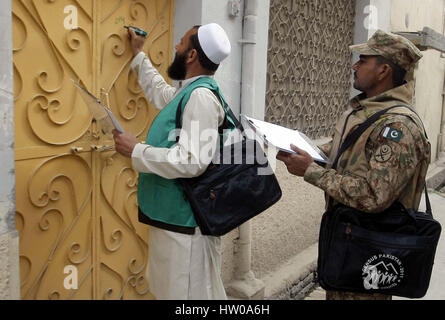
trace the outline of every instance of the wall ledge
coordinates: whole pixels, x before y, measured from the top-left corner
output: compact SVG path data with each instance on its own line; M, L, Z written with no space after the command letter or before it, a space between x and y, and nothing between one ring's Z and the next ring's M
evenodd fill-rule
M0 234L0 300L20 300L20 284L19 251L19 235L17 231L13 231Z
M316 286L315 277L315 273L317 264L318 250L318 242L317 242L290 259L279 268L269 273L265 276L262 279L265 284L265 294L264 299L268 300L299 299L303 299L306 294L314 287Z

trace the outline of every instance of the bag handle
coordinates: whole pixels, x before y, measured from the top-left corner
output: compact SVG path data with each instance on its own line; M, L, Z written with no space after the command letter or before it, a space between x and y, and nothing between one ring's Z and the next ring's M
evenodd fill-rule
M352 144L356 142L361 135L365 131L384 114L388 111L394 108L399 107L403 107L407 108L417 114L412 108L406 105L396 105L375 113L364 122L357 127L354 131L347 136L345 140L342 144L337 154L332 166L333 170L337 168L338 161L340 157ZM426 184L425 182L424 189L425 193L426 209L426 213L432 217L432 213L431 206L427 190ZM332 198L330 198L328 207L332 207ZM425 136L427 137L425 128L424 127Z

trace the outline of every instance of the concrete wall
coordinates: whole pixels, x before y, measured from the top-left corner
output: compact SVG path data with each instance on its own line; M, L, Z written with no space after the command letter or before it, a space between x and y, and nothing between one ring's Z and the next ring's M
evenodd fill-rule
M283 191L283 197L277 204L252 220L252 270L257 278L266 279L273 274L292 280L292 276L286 275L280 275L280 267L316 242L318 238L319 222L324 209L324 202L323 193L316 188L310 186L301 179L288 174L284 165L277 162L277 170L276 174ZM182 37L183 33L195 24L203 24L213 22L219 23L228 33L232 46L232 53L222 64L218 70L215 77L229 101L234 112L239 114L240 110L242 53L242 34L244 1L240 1L241 9L239 16L232 17L228 14L228 0L176 0L175 11L175 26L174 39L175 43ZM260 0L257 27L256 59L255 78L255 109L251 116L260 119L264 119L267 64L267 48L270 0ZM226 285L232 280L234 269L234 249L233 240L238 237L238 230L235 230L223 237L223 280Z
M420 61L415 76L415 81L416 99L415 106L424 122L432 147L432 161L437 160L439 139L438 139L441 129L443 106L443 97L445 69L445 60L438 51L430 49L422 52L424 56ZM393 0L391 4L391 31L421 31L423 27L427 26L440 33L444 32L444 9L445 1L441 0L425 0L421 1L413 0Z
M235 114L239 115L240 111L242 52L242 45L240 41L242 37L243 16L244 10L244 0L238 0L240 5L240 11L238 15L234 17L229 15L229 0L175 0L175 7L174 36L174 44L178 43L180 39L188 29L195 25L215 22L219 24L224 28L228 35L232 46L232 51L230 55L221 65L216 73L215 78L218 82L230 105ZM258 40L256 46L257 55L256 68L256 73L255 104L256 108L254 116L259 119L264 119L267 64L267 48L270 0L260 0L258 20Z
M422 31L425 25L440 33L444 33L444 0L426 0L422 1L414 0L357 0L355 34L354 43L363 43L378 29L393 32L413 32ZM415 106L423 120L432 146L432 161L437 160L440 143L439 137L441 130L443 100L442 93L444 89L445 60L439 52L435 50L422 51L424 56L420 61L415 73L416 92L415 99ZM351 97L360 92L351 87ZM353 62L359 57L354 53Z
M262 277L298 252L304 249L308 242L314 243L315 237L300 241L304 237L301 231L307 230L307 222L301 223L300 215L308 217L308 212L302 211L298 213L294 209L302 205L299 199L310 196L306 187L300 182L301 195L298 190L290 191L299 179L287 182L288 176L284 169L280 168L279 179L287 181L282 185L285 194L282 201L267 212L254 219L252 229L253 238L252 259L252 267L255 275ZM184 33L194 25L215 22L219 24L227 31L232 47L232 51L230 55L221 65L216 73L215 78L220 86L232 109L238 116L241 111L241 94L242 52L243 46L241 42L243 27L244 1L240 1L240 15L234 16L229 15L229 0L175 0L174 42L177 43ZM261 0L259 6L256 50L255 87L255 109L252 115L259 119L264 119L267 64L267 48L269 17L269 0ZM226 285L232 280L234 269L234 253L235 247L232 241L238 237L238 230L235 230L223 237L223 279ZM312 229L316 232L317 227L313 226ZM291 195L294 191L297 195Z
M241 81L241 55L242 47L238 42L242 37L242 9L238 17L230 17L228 13L228 5L227 1L196 0L175 0L174 43L178 43L185 32L195 25L201 25L212 22L216 22L222 26L228 34L232 49L230 56L221 64L216 73L215 78L233 111L239 113L240 109ZM224 237L223 242L223 272L224 282L227 283L232 279L233 269L233 239L238 235L236 230Z
M230 56L221 64L216 73L215 77L230 105L233 111L238 114L240 110L240 105L241 59L241 53L242 47L238 42L242 37L242 9L238 17L230 17L228 13L228 3L226 0L222 1L202 0L175 0L175 7L174 36L174 44L178 43L185 32L195 25L201 25L213 22L220 24L228 34L232 49Z
M253 219L252 268L256 276L264 280L266 284L266 298L276 296L280 290L288 290L290 286L297 287L313 266L310 262L317 258L316 244L318 240L319 222L324 209L324 200L323 193L318 189L306 183L302 179L289 175L284 165L278 162L276 174L283 190L283 198L273 207L264 213ZM354 43L362 43L367 41L378 28L388 31L421 31L424 26L428 26L439 32L443 31L443 16L444 0L419 1L393 0L357 0ZM427 50L418 68L416 74L416 107L425 123L433 149L432 159L435 160L442 115L442 93L444 86L444 60L438 52L433 50ZM354 91L351 85L351 95L358 94ZM358 57L353 57L351 62L355 62Z
M0 119L0 155L2 163L0 171L0 199L0 234L14 229L14 215L15 211L14 204L14 147L14 132L13 93L12 56L12 45L10 1L2 1L0 5L0 23L2 26L0 33L0 42L2 45L0 48L0 114L2 115ZM9 28L2 27L9 25Z
M356 0L356 11L354 31L354 39L353 43L356 44L365 43L374 33L378 28L386 31L390 31L390 23L391 1L385 0ZM361 92L352 87L353 81L353 73L351 68L351 88L350 97L352 98ZM354 53L352 55L352 64L358 60L360 54Z
M14 118L13 99L12 40L11 15L11 4L9 0L0 2L0 41L1 45L0 50L0 154L1 163L0 174L0 284L0 299L19 299L19 269L18 234L15 229L15 185L14 162Z
M276 175L281 187L283 195L279 202L268 210L253 219L252 226L253 231L252 244L252 268L256 276L263 279L267 277L271 273L280 272L281 267L293 258L318 241L319 227L325 204L324 197L324 193L319 189L305 182L302 178L294 176L288 173L286 166L278 160L276 168ZM283 277L289 277L289 275L283 275Z

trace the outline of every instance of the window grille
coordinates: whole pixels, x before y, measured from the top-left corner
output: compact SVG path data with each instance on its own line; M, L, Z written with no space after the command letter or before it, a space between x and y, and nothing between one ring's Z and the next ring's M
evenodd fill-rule
M314 139L331 136L333 128L338 118L345 109L349 99L351 68L351 54L348 47L353 41L355 6L355 0L271 0L269 28L268 65L265 120L293 129L298 129Z

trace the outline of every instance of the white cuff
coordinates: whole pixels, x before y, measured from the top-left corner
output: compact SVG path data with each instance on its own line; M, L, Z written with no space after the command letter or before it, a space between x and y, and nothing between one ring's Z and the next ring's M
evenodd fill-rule
M137 144L136 144L133 150L131 157L133 169L137 171L138 172L146 172L146 169L144 165L143 158L143 154L145 149L150 146L145 144L139 143Z
M145 58L146 57L145 53L141 51L141 52L138 53L133 59L130 66L132 70L138 73L139 69L139 67Z

